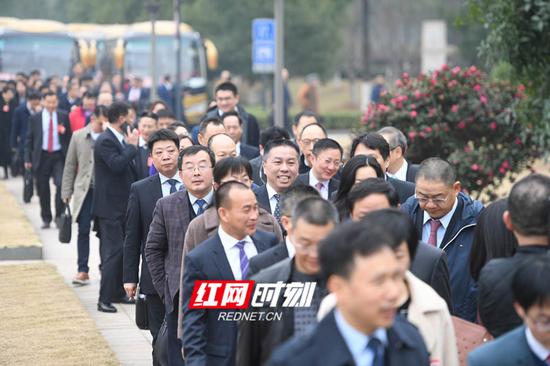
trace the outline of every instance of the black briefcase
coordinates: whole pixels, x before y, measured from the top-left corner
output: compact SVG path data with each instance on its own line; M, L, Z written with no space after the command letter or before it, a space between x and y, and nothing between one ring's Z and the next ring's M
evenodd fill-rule
M32 170L30 169L25 169L24 176L24 185L23 196L23 200L26 204L30 202L34 192L33 191L33 177Z
M136 291L135 308L135 321L138 328L144 330L149 330L148 313L147 295L139 293L139 287Z
M65 204L65 209L58 219L58 225L59 231L58 238L61 243L70 243L72 234L72 217L69 204Z

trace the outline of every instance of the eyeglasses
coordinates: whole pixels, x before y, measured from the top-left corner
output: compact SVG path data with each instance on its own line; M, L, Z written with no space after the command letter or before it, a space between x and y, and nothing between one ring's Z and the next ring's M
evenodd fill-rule
M550 318L548 317L539 317L535 319L533 319L528 316L529 317L527 317L539 332L546 333L550 333Z
M193 172L197 169L201 173L206 171L209 169L211 169L211 166L209 164L205 163L202 163L197 165L192 165L190 164L186 165L181 169L185 172L190 173L195 173Z
M316 138L318 139L303 139L301 140L304 145L308 146L313 144L313 145L319 141L320 139Z
M415 193L415 196L414 196L421 205L425 205L429 202L431 201L433 204L438 206L443 204L448 201L449 197L449 195L446 196L448 197L442 198L432 198L420 196L419 195Z
M314 254L317 253L318 247L317 245L313 244L306 245L293 241L292 243L295 245L296 249L304 253L310 254Z
M328 158L323 160L323 163L327 165L331 165L337 168L341 167L342 166L342 162L340 160L336 160L328 159Z

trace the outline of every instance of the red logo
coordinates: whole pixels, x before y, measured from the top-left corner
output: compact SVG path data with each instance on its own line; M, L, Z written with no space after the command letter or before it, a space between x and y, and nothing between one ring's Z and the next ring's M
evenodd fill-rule
M190 300L189 309L247 309L254 286L254 281L250 280L243 280L241 281L196 281L194 287Z

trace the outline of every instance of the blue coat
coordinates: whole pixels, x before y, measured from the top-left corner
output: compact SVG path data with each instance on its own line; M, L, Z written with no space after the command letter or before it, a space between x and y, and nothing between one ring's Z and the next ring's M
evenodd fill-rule
M459 317L472 322L476 320L476 313L477 307L476 302L477 288L469 272L469 261L476 223L480 213L483 209L481 202L473 200L468 196L462 192L457 196L458 204L456 210L451 220L441 244L440 248L446 251L450 273L451 295L453 304L453 314ZM416 198L412 196L400 207L407 212L415 223L420 235L422 234L422 225L424 212L420 207Z
M547 365L543 361L539 360L530 349L526 339L524 326L520 326L498 338L472 351L468 356L468 366L512 366L521 365L528 366Z

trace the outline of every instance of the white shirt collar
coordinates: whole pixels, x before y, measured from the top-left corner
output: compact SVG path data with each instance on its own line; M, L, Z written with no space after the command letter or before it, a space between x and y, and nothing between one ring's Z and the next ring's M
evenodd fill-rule
M233 237L223 230L221 224L218 228L218 234L220 238L222 245L223 246L225 250L227 250L234 247L236 243L240 241L244 241L247 243L253 244L253 242L250 236L248 236L248 235L241 240L237 239Z
M279 194L268 184L270 183L266 183L266 188L268 193L268 197L270 201L271 200L275 194Z
M443 228L446 230L448 226L449 225L453 215L456 210L458 203L458 198L455 198L455 202L453 205L452 209L446 215L441 218L439 218L439 220ZM424 210L423 223L423 225L427 223L431 218L428 213Z
M173 179L177 180L179 183L183 183L178 173L176 172L174 176L170 178L165 176L159 172L159 174L158 172L160 178L161 184L163 184L167 182L168 180ZM189 195L191 196L190 192Z
M139 136L138 142L138 146L141 147L145 147L143 146L147 147L147 143L143 138L142 136Z
M531 350L537 357L538 358L544 362L548 358L550 354L550 350L549 350L535 338L528 326L526 326L525 329L525 334L528 345Z
M238 142L236 144L236 152L237 156L241 156L241 150L240 148L241 144L242 143Z
M110 125L106 127L112 132L119 141L123 145L124 135L116 130L111 126Z
M394 174L392 174L388 172L388 175L393 178L398 179L402 181L406 181L407 172L408 166L406 159L403 159L403 163L396 173Z
M213 190L211 189L209 193L204 197L201 199L205 200L208 206L211 204L213 195ZM192 205L196 204L195 203L199 198L195 196L188 191L189 198ZM203 208L206 209L206 207Z
M293 258L295 255L295 248L293 244L289 238L289 236L286 236L285 240L285 244L288 252L288 256L289 258Z
M323 188L327 188L328 184L329 181L321 181L316 178L314 174L312 169L311 169L308 174L309 176L309 182L311 186L315 187L318 182L319 184L319 182L323 184Z

